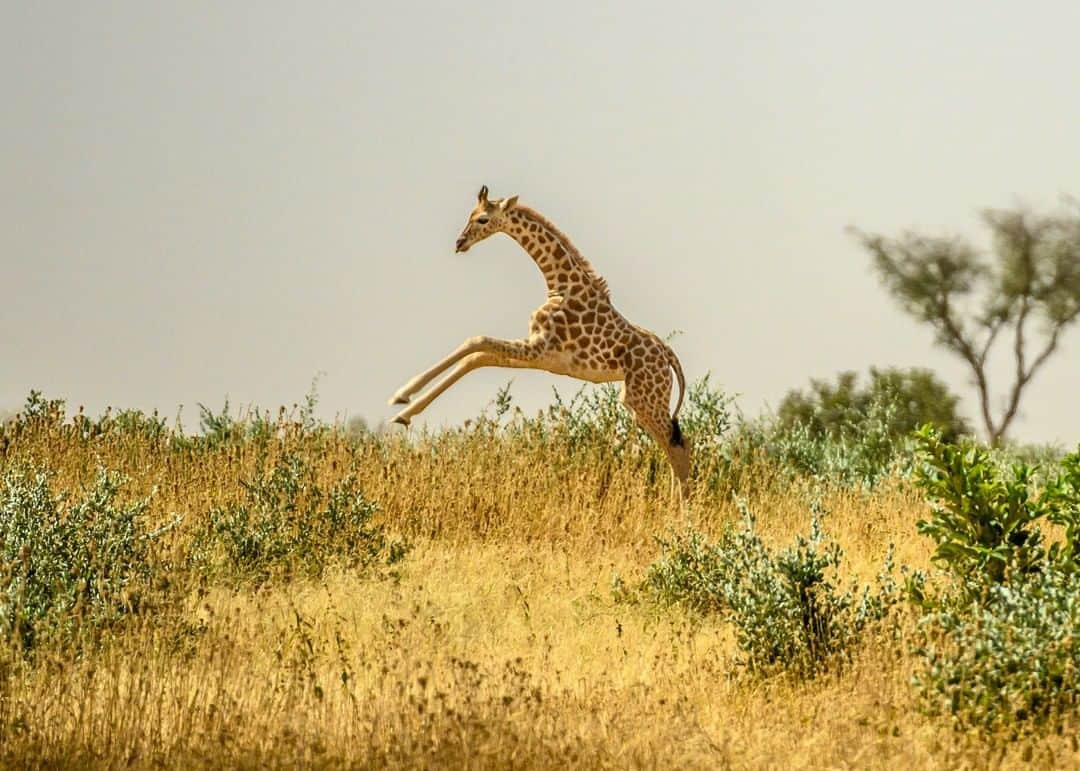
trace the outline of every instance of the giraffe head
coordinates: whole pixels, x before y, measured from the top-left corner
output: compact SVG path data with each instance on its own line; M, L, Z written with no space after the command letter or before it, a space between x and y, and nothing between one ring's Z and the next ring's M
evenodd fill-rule
M478 202L470 213L465 227L456 241L456 252L461 253L465 252L473 245L502 230L506 224L507 214L517 204L517 195L502 199L488 200L488 186L484 185L478 193Z

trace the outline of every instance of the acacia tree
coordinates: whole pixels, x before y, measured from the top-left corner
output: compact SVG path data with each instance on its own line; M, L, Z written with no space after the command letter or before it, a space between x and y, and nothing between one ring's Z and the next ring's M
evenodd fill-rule
M907 232L895 239L853 231L873 257L874 267L883 284L906 312L934 329L937 343L961 357L971 370L979 398L982 419L991 442L1000 444L1018 411L1021 397L1036 373L1057 350L1062 333L1080 316L1080 209L1044 216L1019 209L983 211L982 218L993 234L993 257L983 254L961 237L933 237ZM987 366L988 358L998 340L1011 339L1013 365L1012 383L998 415L993 408Z

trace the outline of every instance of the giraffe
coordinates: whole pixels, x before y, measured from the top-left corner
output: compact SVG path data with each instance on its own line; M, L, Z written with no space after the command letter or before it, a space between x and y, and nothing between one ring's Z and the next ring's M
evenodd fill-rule
M684 502L689 496L690 445L677 420L685 392L685 378L678 358L672 349L655 334L626 320L613 306L607 284L562 232L536 211L518 203L518 195L492 200L485 185L456 243L456 253L466 253L470 247L496 233L504 233L521 245L537 264L547 285L547 300L530 317L528 337L515 341L482 336L467 339L450 355L406 383L390 398L390 405L408 405L393 420L406 426L454 383L474 369L490 366L537 369L597 383L623 381L620 399L640 427L665 450ZM411 399L430 382L456 364L451 373L414 403ZM668 415L673 371L679 383L679 395L674 411Z

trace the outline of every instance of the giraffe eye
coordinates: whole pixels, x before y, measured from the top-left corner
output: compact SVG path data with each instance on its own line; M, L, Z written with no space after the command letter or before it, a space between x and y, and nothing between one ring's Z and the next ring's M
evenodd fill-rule
M481 217L476 220L477 224L484 225L488 223L489 219L488 217Z

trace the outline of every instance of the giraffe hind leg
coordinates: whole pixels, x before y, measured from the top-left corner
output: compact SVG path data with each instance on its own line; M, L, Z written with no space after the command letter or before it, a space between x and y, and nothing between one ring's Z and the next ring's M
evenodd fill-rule
M671 386L671 374L666 370L649 381L639 376L629 375L624 384L622 400L640 426L663 448L671 466L673 474L679 484L679 492L684 501L689 499L690 446L688 438L683 434L677 420L669 415L668 404Z

